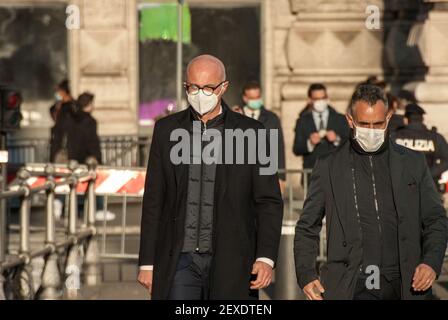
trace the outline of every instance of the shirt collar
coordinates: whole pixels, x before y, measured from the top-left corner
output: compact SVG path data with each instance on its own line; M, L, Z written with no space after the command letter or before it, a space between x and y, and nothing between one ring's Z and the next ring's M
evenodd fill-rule
M247 106L245 106L244 109L244 114L249 117L253 117L251 116L254 115L254 119L258 120L259 117L261 112L261 109L252 109Z
M313 118L317 119L321 118L320 117L321 114L322 118L326 119L328 117L329 113L329 108L326 109L326 110L321 113L317 112L313 109L312 110Z

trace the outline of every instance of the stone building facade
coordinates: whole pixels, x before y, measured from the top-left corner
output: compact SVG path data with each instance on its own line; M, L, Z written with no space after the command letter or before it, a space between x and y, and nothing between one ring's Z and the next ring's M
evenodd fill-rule
M262 64L262 81L264 88L266 105L280 115L283 124L287 149L287 167L300 168L300 162L291 152L294 126L299 112L306 102L306 93L308 85L313 82L323 82L328 85L331 102L339 111L344 112L355 85L370 75L376 75L387 80L393 91L405 87L415 91L417 97L428 111L427 124L437 126L441 132L448 136L448 127L444 124L448 117L448 0L234 0L189 0L189 5L223 6L256 5L261 6ZM96 93L96 113L101 134L134 134L138 133L137 116L138 94L138 0L3 0L7 3L40 5L44 2L74 4L80 8L81 29L69 31L69 71L74 93L90 90ZM378 8L380 16L380 29L370 29L366 27L366 21L373 11L367 10L368 6ZM174 2L158 0L153 2Z
M356 84L364 80L370 75L375 75L386 80L394 92L402 88L412 90L427 112L426 122L432 126L437 126L439 131L448 136L448 80L447 76L448 60L448 0L411 1L341 0L281 0L269 2L272 12L272 36L274 63L269 80L272 86L272 107L280 113L285 131L286 146L291 146L293 142L293 132L298 113L306 102L306 89L311 82L323 82L328 85L330 98L334 106L341 112L345 112L349 98ZM380 10L380 29L367 29L366 20L372 12L365 9L372 4ZM299 161L292 154L289 147L287 161L288 168L300 167Z

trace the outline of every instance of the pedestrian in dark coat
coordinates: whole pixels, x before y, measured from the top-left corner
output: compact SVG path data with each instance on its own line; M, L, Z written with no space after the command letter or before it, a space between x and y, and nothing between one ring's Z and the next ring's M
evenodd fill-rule
M87 158L94 158L98 164L102 164L102 159L100 141L97 131L97 122L92 115L93 109L94 95L88 92L85 92L78 97L77 103L77 112L73 114L73 118L69 126L68 143L68 151L69 159L73 159L85 165Z
M257 299L259 289L267 287L272 280L272 269L276 262L281 231L283 208L277 174L262 175L259 170L261 166L258 160L253 164L216 164L215 171L208 179L199 178L193 181L189 177L194 171L189 163L174 164L170 157L171 151L178 141L170 141L170 135L177 129L190 130L194 118L201 121L202 135L207 135L209 123L222 123L222 129L263 129L262 123L231 111L221 99L228 85L225 76L225 69L221 61L209 55L194 58L187 69L186 89L191 106L187 109L157 121L154 130L148 166L142 215L139 261L140 271L138 281L152 291L152 299ZM205 236L197 239L197 248L191 246L191 235L198 236L199 232ZM196 219L198 233L186 223ZM200 215L207 215L207 226L201 224ZM212 172L212 168L204 166L205 172ZM247 143L243 152L248 155ZM213 225L209 229L210 217ZM197 201L189 201L192 199L204 199Z
M50 114L54 122L54 126L51 128L50 143L50 162L66 163L68 160L68 148L67 144L68 136L68 131L74 119L74 116L77 111L75 100L72 97L68 80L63 80L57 85L55 95L56 103L50 107Z
M360 86L353 96L348 120L352 129L352 138L332 152L319 158L312 175L309 189L302 213L296 227L294 251L298 283L309 299L424 299L430 295L432 284L441 271L447 244L447 222L445 210L433 182L424 155L398 145L388 139L386 129L391 113L387 113L387 101L379 88L368 86ZM324 216L326 217L327 263L320 271L316 269L316 259L319 248L319 234ZM374 279L375 287L367 286Z
M277 141L275 141L277 148L278 167L280 171L286 169L285 157L284 137L280 119L274 112L267 110L262 99L261 85L255 81L250 81L243 86L242 98L245 104L245 106L241 109L243 114L261 122L268 131L273 130L277 130ZM285 188L286 174L283 172L279 174L279 181L282 193L283 193ZM271 147L273 145L271 141L270 143Z
M311 85L308 91L309 103L312 107L310 112L305 112L301 114L296 123L293 150L294 154L298 156L303 156L303 169L312 169L318 157L327 153L334 149L348 138L349 129L346 121L343 115L339 113L329 105L327 90L323 84L316 83Z

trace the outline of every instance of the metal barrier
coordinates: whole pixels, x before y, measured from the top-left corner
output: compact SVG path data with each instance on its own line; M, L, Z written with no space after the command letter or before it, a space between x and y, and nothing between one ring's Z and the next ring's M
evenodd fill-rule
M122 167L146 167L148 155L149 155L149 137L133 136L110 136L101 138L101 148L103 161L104 165Z
M284 220L284 224L294 228L303 209L304 202L307 196L310 179L312 173L312 169L298 169L290 170L280 170L279 172L285 174L287 183L286 191L284 195L285 204L287 208L287 215ZM318 263L322 263L326 261L326 253L327 249L326 244L326 219L324 218L320 234L319 253L317 260ZM300 190L293 190L296 188L298 189L301 184L303 193L301 194ZM298 179L294 182L295 177ZM294 196L298 194L298 198Z
M126 271L124 267L127 263L136 264L138 259L138 242L140 234L140 221L142 194L110 194L102 194L104 198L104 210L111 208L117 215L117 220L110 222L104 220L96 225L100 247L100 256L104 264L110 262L115 264L114 272L118 272L118 279L122 279ZM294 257L292 253L295 226L303 208L304 198L308 190L308 183L311 170L288 170L281 172L286 174L286 185L283 195L285 202L284 216L282 232L283 236L280 247L279 259L276 269L276 285L272 297L278 299L294 299L303 298L297 285L294 271ZM321 243L319 255L317 262L322 263L326 261L326 239L324 226L321 233ZM103 268L105 280L107 277L106 268ZM130 207L135 204L135 209Z
M131 225L127 222L129 215L127 212L127 207L131 199L138 202L142 202L142 195L122 193L124 194L103 194L105 206L103 210L107 211L111 201L115 201L115 204L121 203L121 219L118 224L110 226L106 219L97 228L98 234L100 241L100 254L101 258L109 259L132 260L138 259L138 253L126 251L126 236L139 236L140 232L140 224ZM306 169L304 170L298 169L292 170L281 170L280 173L286 174L286 187L283 196L285 203L284 227L290 228L294 227L300 215L308 189L308 184L312 169ZM318 261L325 261L326 247L325 225L321 233L321 248ZM111 251L107 246L111 237L118 237L119 237L118 251ZM145 170L143 168L133 170Z
M17 228L9 228L19 232L19 245L17 253L10 255L7 260L4 252L0 252L0 299L3 295L3 283L13 293L8 293L7 298L20 298L57 299L62 297L64 290L66 298L76 298L79 289L76 276L82 273L85 284L94 286L100 282L101 276L100 260L127 261L135 262L138 258L138 245L128 245L129 237L134 237L137 244L140 233L140 218L142 193L95 192L95 182L103 167L96 169L92 163L89 167L76 165L72 163L65 172L58 171L59 166L45 165L28 165L18 173L19 184L13 189L0 194L0 199L20 198L20 222ZM291 249L295 225L303 209L304 200L308 191L308 184L311 170L284 170L287 179L283 197L285 201L285 215L283 223L284 230L289 231L283 234L291 237L284 243L288 251L275 271L282 277L289 276L284 282L295 284L292 289L296 289L294 277L289 273L294 264ZM56 187L69 186L67 194L68 219L65 227L57 229L55 225L53 206ZM34 194L45 194L45 228L30 227L30 215L31 199ZM105 219L95 225L97 197L103 197L105 213L111 206L120 207L121 217L110 223ZM32 286L31 276L32 260L37 257L45 257L45 264L41 277L41 287L36 291ZM82 195L86 201L82 225L78 224L77 188L78 183L88 181L87 191ZM320 237L319 253L316 263L321 264L326 262L327 241L326 236L326 224L324 219ZM33 250L30 245L30 233L34 231L45 231L45 239L41 247ZM46 176L46 183L37 187L29 187L25 182L32 176L42 176ZM65 291L62 287L63 277L60 271L60 263L65 270ZM144 168L127 168L123 171L144 171ZM56 239L57 232L63 231L64 239ZM134 205L133 211L128 209Z
M149 150L149 137L135 136L106 136L100 137L100 141L102 157L102 163L106 165L113 166L136 167L134 166L144 167L146 166ZM50 151L49 141L46 139L34 139L8 138L7 145L9 152L9 163L48 163Z
M127 251L126 241L128 236L140 236L140 224L130 225L128 223L128 218L127 209L129 202L131 199L141 204L142 199L142 195L130 195L126 194L120 195L111 195L104 195L104 211L108 211L110 205L113 201L117 201L121 202L121 217L119 225L110 226L105 218L102 222L101 225L97 228L100 241L100 257L104 259L138 260L138 253L134 250L131 252ZM119 237L118 250L110 250L110 248L106 245L111 242L109 237Z
M285 174L286 178L286 190L287 190L283 196L283 198L288 200L288 219L294 217L294 211L301 211L303 208L304 200L306 197L308 190L310 176L312 172L312 169L286 169L288 170L281 169L278 173ZM295 194L300 195L299 185L302 187L303 193L301 199L296 199ZM296 176L297 180L294 181Z
M66 298L77 298L80 282L79 277L82 273L85 285L95 285L100 282L98 265L99 261L95 224L96 201L95 194L95 181L96 177L95 164L91 163L87 168L72 162L68 167L68 172L62 173L54 165L48 165L35 171L33 170L21 169L17 176L19 184L0 194L0 199L20 199L19 249L17 253L7 256L5 252L0 252L0 298L27 299L60 299L65 292ZM45 193L46 200L45 211L45 239L41 247L33 250L30 245L30 212L32 195ZM54 215L55 188L68 185L69 189L68 222L63 240L57 240ZM45 262L41 277L41 284L39 290L34 289L31 275L32 269L31 260L38 257L43 257ZM87 182L87 190L84 195L85 200L84 220L82 225L78 225L77 186L81 182ZM46 182L41 186L31 188L26 182L31 176L46 176ZM59 263L60 259L65 270L65 289L63 287ZM6 232L6 226L2 225L0 232ZM81 254L85 251L85 255Z

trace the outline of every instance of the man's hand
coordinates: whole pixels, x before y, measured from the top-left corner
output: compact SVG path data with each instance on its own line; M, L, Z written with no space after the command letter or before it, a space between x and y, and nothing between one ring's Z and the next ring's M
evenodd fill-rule
M328 130L326 134L326 138L328 141L333 143L334 142L337 140L337 134L332 130Z
M140 270L138 276L138 282L142 285L147 289L148 289L150 294L151 294L152 289L153 275L153 271L147 270Z
M257 276L256 280L250 282L251 286L250 285L250 289L255 290L257 290L265 288L269 286L272 280L272 275L273 271L270 265L260 261L258 261L253 264L252 274L257 275Z
M425 291L429 289L432 285L436 278L436 272L429 266L425 264L421 264L416 267L413 279L412 288L413 286L414 291Z
M306 285L303 289L304 292L306 296L309 300L323 300L321 294L325 292L325 291L319 280L314 280Z
M320 143L321 142L321 138L318 132L315 132L310 135L309 139L311 143L311 144L316 145Z

